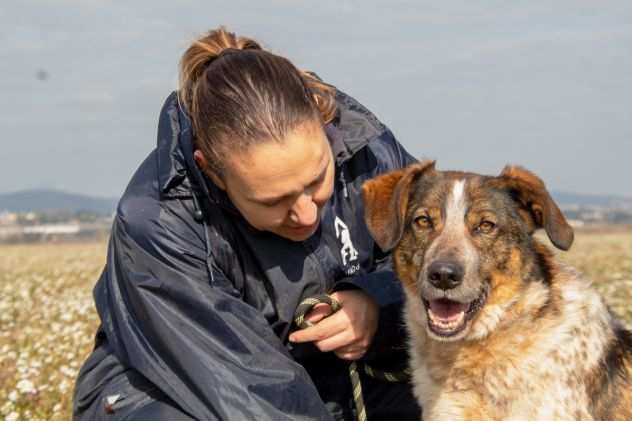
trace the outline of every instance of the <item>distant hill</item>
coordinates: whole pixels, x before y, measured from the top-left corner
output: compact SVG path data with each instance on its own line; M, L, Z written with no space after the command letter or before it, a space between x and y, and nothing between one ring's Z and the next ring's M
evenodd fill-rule
M6 210L12 212L17 212L63 210L72 212L89 211L104 215L110 215L115 211L118 199L97 197L54 190L40 189L38 190L26 190L9 193L0 193L0 211ZM592 195L553 191L552 196L561 207L576 205L583 206L596 206L608 208L624 205L632 205L632 198L623 196L603 195Z
M618 207L624 205L632 205L632 198L630 197L609 195L593 195L564 192L552 192L551 194L558 205L562 207L574 205L583 206L596 206L606 208Z
M42 190L27 190L8 193L0 193L0 211L6 210L12 212L26 212L33 211L37 212L62 210L74 212L83 211L87 211L105 215L110 215L115 211L118 199L97 197L79 194L70 193L54 190Z

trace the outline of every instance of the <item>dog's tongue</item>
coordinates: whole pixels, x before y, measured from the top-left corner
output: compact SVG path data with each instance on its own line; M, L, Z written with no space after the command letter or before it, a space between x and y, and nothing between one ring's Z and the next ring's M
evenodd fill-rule
M429 302L430 309L435 317L447 321L455 320L458 319L459 315L467 310L467 304L457 302L445 299L439 299L437 300L433 300Z

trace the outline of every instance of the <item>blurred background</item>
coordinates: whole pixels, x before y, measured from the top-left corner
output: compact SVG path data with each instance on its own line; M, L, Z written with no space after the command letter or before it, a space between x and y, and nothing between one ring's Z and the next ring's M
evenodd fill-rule
M632 3L626 0L582 1L454 1L446 3L426 1L323 0L316 2L295 0L214 2L210 1L26 0L5 2L0 10L0 89L5 100L0 103L0 125L3 135L0 153L0 193L46 188L110 198L118 198L136 167L155 145L157 116L165 97L176 88L178 59L192 40L209 29L222 25L237 33L259 39L267 48L291 59L299 67L311 70L374 110L413 155L438 159L438 167L496 173L508 162L523 164L542 176L553 191L632 196L631 170L628 162L632 149Z
M98 320L92 306L91 289L103 265L108 231L117 201L134 171L155 145L157 117L165 97L176 88L178 60L192 39L221 24L240 35L248 36L355 97L387 124L406 148L417 157L437 159L439 169L458 169L497 174L507 162L523 165L542 177L580 234L574 250L564 257L593 277L620 313L627 316L627 292L632 281L632 165L632 4L629 0L471 1L282 0L249 2L114 0L5 0L0 7L0 126L0 248L0 415L8 419L68 419L73 379L90 346Z

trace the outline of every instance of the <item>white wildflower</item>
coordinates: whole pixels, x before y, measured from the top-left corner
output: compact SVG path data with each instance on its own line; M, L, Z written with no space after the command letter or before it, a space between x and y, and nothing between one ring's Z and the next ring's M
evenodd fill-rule
M68 377L74 377L76 373L76 371L72 369L65 365L64 365L60 367L59 371L63 374Z
M62 393L65 393L69 388L70 385L65 379L61 381L58 386L58 390Z
M18 400L19 396L17 391L13 390L13 391L9 393L8 398L11 402L15 402Z
M20 393L27 393L29 394L36 393L36 390L32 382L26 379L22 379L16 386L17 388Z
M16 411L12 412L5 417L5 421L16 421L19 419L19 415Z

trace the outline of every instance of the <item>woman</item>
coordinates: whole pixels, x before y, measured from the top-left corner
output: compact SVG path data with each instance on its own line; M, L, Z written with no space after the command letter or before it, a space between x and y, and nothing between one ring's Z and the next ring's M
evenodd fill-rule
M177 420L239 420L354 419L351 388L346 367L351 360L366 361L381 369L401 368L406 364L400 318L402 292L392 272L389 257L382 254L366 231L359 188L365 179L413 162L387 129L358 102L293 66L288 60L261 49L256 42L219 29L194 42L182 57L180 90L167 99L160 116L157 147L135 173L119 204L112 231L106 267L93 292L101 322L94 349L80 373L75 390L74 419ZM408 385L386 383L361 376L369 420L398 414L405 419L420 419ZM327 305L316 307L308 316L317 325L298 331L293 324L293 313L302 299L328 291L343 305L335 315Z

